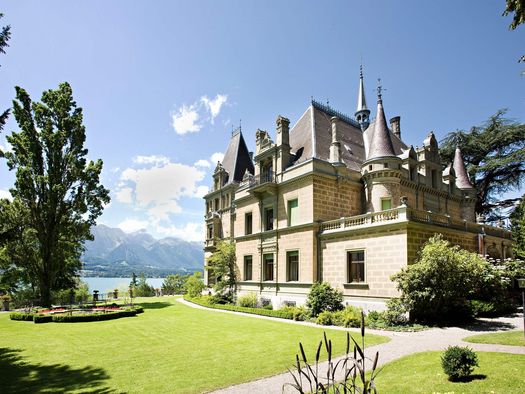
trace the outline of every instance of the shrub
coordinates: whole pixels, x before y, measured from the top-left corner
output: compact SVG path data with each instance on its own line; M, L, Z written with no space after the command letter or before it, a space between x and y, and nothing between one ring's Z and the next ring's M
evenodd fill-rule
M121 318L122 317L128 317L135 316L138 312L133 308L127 308L127 309L120 311L104 313L84 314L76 314L72 315L66 314L56 314L52 316L52 321L58 323L71 323L82 322L103 321Z
M343 309L342 300L343 302L343 296L341 291L333 288L328 283L324 282L322 283L315 283L312 287L308 295L306 305L310 310L311 316L316 317L323 311L337 311Z
M246 307L255 308L257 305L257 295L254 293L248 293L248 294L238 297L237 301L237 305L242 307Z
M184 285L184 289L187 294L191 297L196 297L200 296L205 287L205 286L202 280L202 276L201 272L195 272L192 276L188 277Z
M33 316L33 320L35 324L45 323L52 322L52 315L48 314L47 315L41 314L36 314Z
M323 311L317 316L316 323L320 325L332 325L334 320L334 313L333 313L329 311Z
M457 246L453 246L440 235L436 235L427 242L421 251L418 261L392 276L392 280L397 281L397 287L401 292L401 302L410 313L411 319L427 321L450 321L468 318L470 309L468 300L481 288L489 268L489 263L477 254L466 251Z
M386 302L387 308L383 313L382 311L381 317L387 325L392 326L399 325L403 325L408 323L407 312L406 308L399 298L392 298Z
M467 347L449 346L441 358L441 362L444 372L448 375L450 380L458 380L469 376L472 372L474 367L479 366L476 353L471 349Z
M11 320L20 321L33 321L33 318L34 314L30 313L29 313L14 312L9 315Z
M286 306L278 310L285 313L289 313L292 315L292 319L296 321L304 321L308 319L308 312L306 308L301 306L302 307L292 306Z
M264 304L263 309L269 310L273 310L273 306L270 302L270 304L265 305Z

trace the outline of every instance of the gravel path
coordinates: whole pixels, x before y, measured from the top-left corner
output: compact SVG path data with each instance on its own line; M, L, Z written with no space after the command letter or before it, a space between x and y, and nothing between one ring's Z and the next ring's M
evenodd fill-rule
M523 317L517 317L490 319L480 319L473 325L463 328L454 327L440 328L433 328L428 330L416 332L397 332L367 329L367 333L382 335L391 338L389 342L366 348L366 356L372 358L379 350L379 366L404 356L425 351L442 350L451 345L468 346L477 351L500 352L525 355L525 346L509 346L505 345L469 343L462 341L465 337L483 333L507 331L511 329L523 329ZM284 385L293 381L289 373L281 374L221 389L213 392L219 394L241 394L245 393L256 394L282 393ZM255 318L274 320L285 323L312 326L318 325L308 322L300 322L250 314L242 314ZM193 308L212 310L217 312L239 314L239 312L228 311L206 308L186 301L182 299L177 300ZM328 327L332 329L346 330L357 333L360 329L348 329L340 327ZM320 370L325 371L327 363L323 363ZM295 391L291 389L283 391L291 393Z

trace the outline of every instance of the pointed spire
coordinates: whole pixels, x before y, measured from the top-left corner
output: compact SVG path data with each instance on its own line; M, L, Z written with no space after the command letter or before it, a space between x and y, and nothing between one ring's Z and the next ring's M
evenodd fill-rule
M362 131L366 130L370 123L369 121L370 111L367 107L366 102L364 87L363 68L361 64L360 69L360 80L359 87L357 104L357 108L355 114L356 119L360 125Z
M381 93L382 89L380 85L378 88L378 97L377 114L375 122L375 127L369 149L369 153L367 159L379 158L380 157L395 156L394 148L391 139L384 112Z
M452 166L456 174L456 186L460 189L473 189L473 186L470 181L465 167L460 148L456 147L453 164Z
M360 79L358 96L356 113L364 110L368 110L366 103L366 101L364 87L363 68L361 64L360 69Z

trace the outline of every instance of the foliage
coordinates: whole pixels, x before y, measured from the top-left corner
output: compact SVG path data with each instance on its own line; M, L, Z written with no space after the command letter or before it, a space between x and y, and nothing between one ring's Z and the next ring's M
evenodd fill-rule
M168 295L184 294L185 290L184 285L189 277L189 275L174 274L176 275L171 274L167 276L164 280L162 284L162 293Z
M84 146L86 138L82 110L74 101L69 83L62 83L57 90L44 91L41 102L33 102L24 88L16 87L16 99L13 103L13 113L20 128L20 132L14 132L6 138L12 147L12 151L4 153L9 170L16 170L16 181L11 193L14 201L1 200L0 215L3 228L1 232L12 235L8 242L4 242L2 253L4 263L7 259L12 267L22 268L27 274L29 282L38 288L43 306L51 305L51 291L71 287L73 280L81 266L80 258L84 241L92 239L90 228L102 212L104 204L109 203L109 191L99 183L102 161L87 161L88 150Z
M311 288L309 293L308 293L306 305L309 308L311 316L316 317L323 311L335 311L343 309L342 300L343 302L343 296L341 291L332 287L329 283L325 282L321 283L317 282Z
M512 21L509 27L512 30L516 29L519 25L525 23L525 5L523 0L506 0L506 7L504 13L503 11L503 16L506 16L510 14L514 13ZM525 62L525 54L518 60L521 62Z
M420 253L419 260L392 276L392 280L397 282L397 288L402 292L400 302L410 312L410 319L437 322L460 320L469 316L469 301L480 288L482 283L499 278L485 278L485 275L489 269L489 263L480 256L462 249L458 246L453 246L440 235L434 235L425 245Z
M521 259L525 259L525 194L521 198L521 199L512 212L510 216L510 228L514 242L514 254L517 258Z
M299 345L301 357L296 353L295 371L289 370L294 382L285 384L283 391L286 386L290 386L300 393L364 393L376 393L375 380L379 371L376 370L380 352L376 352L371 371L368 377L366 372L365 365L366 360L371 360L365 357L365 347L364 343L365 331L365 319L363 314L361 314L361 347L356 341L347 331L345 354L342 359L336 362L332 356L332 341L327 339L326 332L323 336L323 341L320 341L317 347L314 364L309 363L301 341ZM321 352L323 345L328 355L328 364L325 377L319 370L319 364ZM340 382L336 375L342 373L343 378ZM350 353L350 346L353 345L353 353ZM319 314L320 318L326 311Z
M33 321L33 317L34 315L33 313L13 312L9 314L9 318L12 320L21 321Z
M235 294L237 287L237 279L238 277L236 261L236 251L234 242L224 241L217 241L216 249L208 259L206 268L208 271L211 277L215 278L214 290L219 293L225 292L232 295Z
M323 325L332 325L333 323L333 313L329 311L323 311L317 316L316 320L316 324Z
M9 46L8 43L11 35L10 26L8 25L2 27L0 31L0 54L5 54L5 48ZM0 114L0 130L1 132L6 122L9 115L9 109L4 111L4 112ZM4 16L1 12L0 14L0 20ZM0 157L2 157L3 153L0 149Z
M73 323L82 322L103 321L116 319L124 317L130 317L134 316L138 313L134 308L129 308L124 310L112 312L100 313L78 314L56 314L52 316L52 322L59 323Z
M254 293L249 293L242 296L238 297L237 301L237 305L243 307L256 308L257 306L257 295Z
M53 316L48 314L44 315L45 314L37 314L33 315L33 322L36 324L52 322L52 320Z
M155 295L155 290L152 286L148 284L146 278L144 274L141 274L137 283L137 285L133 290L134 297L150 297Z
M392 298L386 302L387 309L381 313L381 317L387 325L392 326L404 325L408 323L407 310L405 306L399 298Z
M453 161L455 149L460 147L470 179L477 191L476 212L480 214L488 215L495 209L511 207L517 199L509 199L500 201L500 196L510 191L519 189L525 178L525 125L504 117L506 110L500 110L492 116L481 126L474 126L469 131L459 130L448 133L440 145L440 154L444 165ZM493 212L489 220L497 220L497 215Z
M471 349L467 347L449 346L441 358L442 367L444 371L449 377L452 380L457 380L468 377L472 372L475 366L479 366L476 353Z
M290 314L292 316L292 320L299 321L304 321L308 320L309 316L308 311L305 307L301 306L300 307L294 306L286 306L278 310L284 313Z
M187 279L185 284L184 285L184 289L187 294L191 297L197 297L201 295L203 290L205 289L205 286L202 280L202 276L201 272L195 272L194 274Z

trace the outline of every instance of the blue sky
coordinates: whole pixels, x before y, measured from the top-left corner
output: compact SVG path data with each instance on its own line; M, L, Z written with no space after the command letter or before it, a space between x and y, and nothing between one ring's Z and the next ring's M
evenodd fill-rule
M0 22L12 25L12 37L7 55L0 56L0 108L10 107L16 84L28 90L34 100L40 99L41 92L67 80L72 85L76 101L84 110L89 158L104 160L103 184L111 190L112 201L98 222L132 231L145 228L157 237L176 236L196 241L203 239L203 200L216 160L225 151L232 128L241 123L249 148L253 149L255 129L262 128L274 133L276 115L282 114L295 123L307 107L311 96L351 116L355 110L359 68L362 59L369 105L374 109L376 80L381 76L385 90L383 97L387 117L400 115L404 141L418 146L432 129L440 140L447 132L480 124L500 108L509 108L509 117L525 122L524 77L520 75L525 66L516 62L525 51L525 26L509 31L510 17L501 17L505 1L315 1L40 1L5 0L0 9L6 16ZM0 196L12 186L14 176L0 163ZM5 132L18 129L12 117ZM0 136L0 145L5 146L5 133Z

